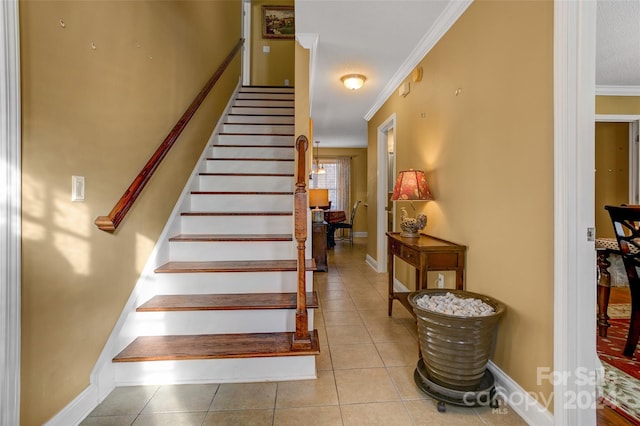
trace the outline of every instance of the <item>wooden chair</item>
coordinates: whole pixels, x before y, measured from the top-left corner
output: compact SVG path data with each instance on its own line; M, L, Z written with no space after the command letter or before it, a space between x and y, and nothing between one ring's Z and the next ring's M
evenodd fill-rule
M638 343L640 336L640 280L638 267L640 269L640 206L636 205L632 206L626 205L620 206L604 206L610 215L623 262L628 278L631 297L631 315L627 340L623 353L624 356L632 357Z
M361 202L360 200L357 200L354 205L352 209L349 223L345 222L339 222L332 225L336 229L349 229L349 240L351 245L353 245L353 225L355 218L357 210Z

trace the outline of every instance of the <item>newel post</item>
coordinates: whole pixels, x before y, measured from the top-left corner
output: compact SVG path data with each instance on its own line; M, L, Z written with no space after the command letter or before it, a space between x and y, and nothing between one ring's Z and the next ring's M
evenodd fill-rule
M311 349L312 345L310 334L308 330L308 317L306 303L306 290L305 245L307 237L307 215L306 170L306 154L309 144L308 140L304 135L300 135L296 140L295 144L297 155L297 173L294 197L295 221L295 236L297 243L297 263L298 281L296 315L296 330L292 342L292 350L302 350Z

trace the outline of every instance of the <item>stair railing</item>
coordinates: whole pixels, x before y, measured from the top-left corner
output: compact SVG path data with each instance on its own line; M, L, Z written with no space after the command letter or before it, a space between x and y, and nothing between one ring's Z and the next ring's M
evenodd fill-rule
M166 155L174 144L193 116L241 48L245 39L240 39L230 52L187 109L139 173L107 216L98 216L94 222L99 229L108 232L114 232L122 221Z
M297 153L297 173L294 197L294 224L295 236L297 243L297 264L298 280L297 295L296 318L296 328L292 343L292 350L300 350L311 349L312 345L310 334L308 330L308 317L306 303L306 263L305 242L307 238L307 230L308 208L306 186L306 154L309 144L308 140L304 135L300 135L296 140L295 145Z

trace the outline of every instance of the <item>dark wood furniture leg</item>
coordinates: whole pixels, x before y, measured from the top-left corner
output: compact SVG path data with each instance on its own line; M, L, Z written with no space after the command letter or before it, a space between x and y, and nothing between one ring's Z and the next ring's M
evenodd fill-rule
M392 241L388 240L388 248L387 246L388 253L388 257L387 261L388 263L387 267L388 275L388 298L389 296L388 305L388 315L392 317L392 310L394 298L394 290L393 286L394 282L394 255L391 242Z
M633 357L635 350L640 339L640 287L636 286L637 283L630 283L631 303L631 314L628 338L622 355L629 357Z
M610 294L610 274L607 269L611 265L608 259L609 254L609 250L598 250L597 255L597 262L599 270L599 276L597 288L597 302L598 310L597 321L599 336L602 337L607 337L607 330L610 325L609 318L607 313Z

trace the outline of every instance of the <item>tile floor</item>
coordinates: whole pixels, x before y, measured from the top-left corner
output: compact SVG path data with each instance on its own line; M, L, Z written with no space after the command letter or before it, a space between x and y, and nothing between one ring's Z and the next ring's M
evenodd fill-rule
M365 263L366 239L356 239L352 247L347 241L338 241L336 248L329 251L329 273L315 273L315 283L321 305L315 316L322 351L317 360L318 378L314 380L266 383L141 386L116 388L81 424L86 425L253 425L496 425L526 425L524 421L507 406L495 412L490 407L470 408L447 405L446 413L437 412L436 403L417 388L412 378L418 356L417 335L413 318L403 306L396 302L392 318L387 315L387 275L377 273Z

